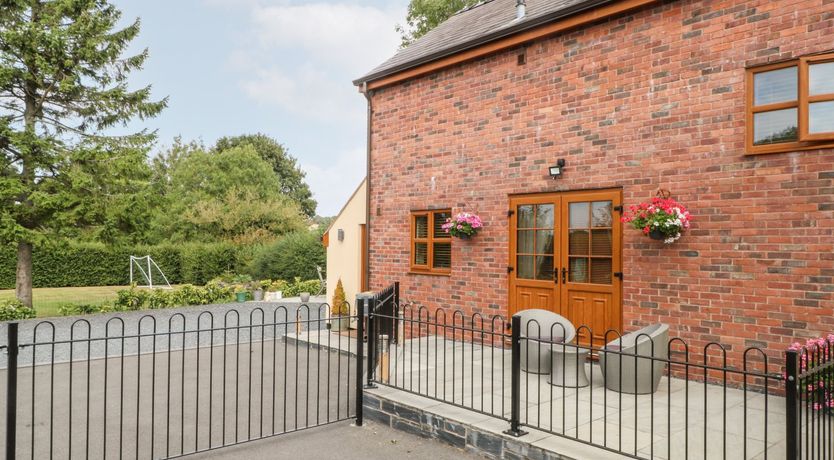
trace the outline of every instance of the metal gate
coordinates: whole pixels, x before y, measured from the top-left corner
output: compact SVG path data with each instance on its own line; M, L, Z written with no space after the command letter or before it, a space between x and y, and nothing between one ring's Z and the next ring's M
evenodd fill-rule
M357 401L361 401L362 343L349 334L330 331L327 304L316 307L296 306L222 308L206 311L159 311L153 314L126 313L116 317L101 315L88 318L1 324L0 335L8 337L0 361L1 382L5 382L4 448L8 458L173 458L357 418Z

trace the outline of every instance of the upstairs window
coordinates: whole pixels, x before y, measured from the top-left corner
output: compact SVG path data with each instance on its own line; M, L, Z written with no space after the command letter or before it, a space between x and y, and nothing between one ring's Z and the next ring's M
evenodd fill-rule
M828 147L834 147L834 53L748 69L747 151L752 154L781 152Z
M451 237L441 227L451 215L451 210L445 210L411 212L411 271L416 272L421 272L433 274L449 274L451 269Z

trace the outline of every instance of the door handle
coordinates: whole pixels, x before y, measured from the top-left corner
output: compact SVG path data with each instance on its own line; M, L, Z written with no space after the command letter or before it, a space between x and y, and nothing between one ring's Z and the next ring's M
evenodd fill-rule
M562 269L561 275L562 273L562 282L563 284L567 283L567 269L568 268L564 267Z

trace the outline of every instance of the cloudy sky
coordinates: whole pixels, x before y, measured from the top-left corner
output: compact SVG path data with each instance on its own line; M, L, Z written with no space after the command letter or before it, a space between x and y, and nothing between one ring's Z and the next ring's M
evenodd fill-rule
M150 58L143 71L132 80L136 85L152 84L155 97L170 96L169 108L159 117L136 125L159 130L159 150L171 144L176 135L188 140L200 139L209 146L221 136L260 132L279 139L299 161L319 203L318 214L334 215L365 175L365 99L350 82L394 54L400 41L393 27L404 20L407 0L114 0L127 20L137 17L142 19L142 33L134 43L135 49L150 48Z

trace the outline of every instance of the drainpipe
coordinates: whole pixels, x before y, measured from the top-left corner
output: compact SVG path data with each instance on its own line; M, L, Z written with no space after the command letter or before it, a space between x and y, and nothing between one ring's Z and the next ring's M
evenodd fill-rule
M368 82L363 82L362 92L367 101L367 122L366 143L367 147L366 158L366 222L365 243L366 253L362 255L365 259L365 278L368 283L368 287L370 290L370 243L371 227L370 223L371 213L371 163L372 141L372 91L368 89Z

